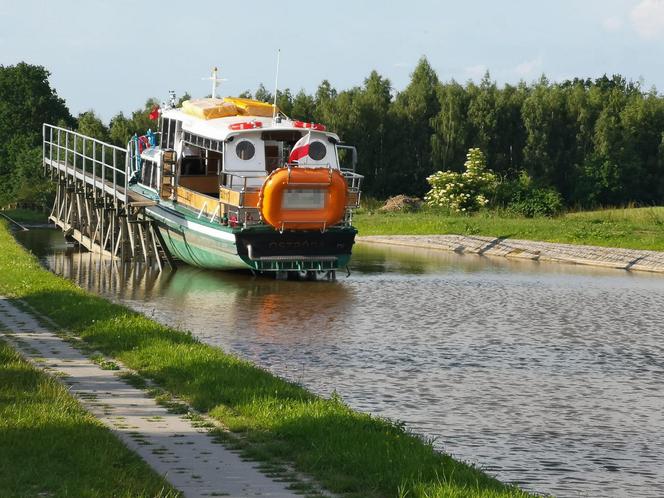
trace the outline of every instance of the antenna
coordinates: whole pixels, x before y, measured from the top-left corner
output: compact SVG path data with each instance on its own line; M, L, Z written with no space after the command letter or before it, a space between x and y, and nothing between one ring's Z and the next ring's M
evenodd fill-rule
M276 105L277 101L278 87L279 65L280 61L280 49L278 49L277 58L276 74L275 79L275 89L274 93L273 112L273 120L275 119L276 115L277 106Z
M203 78L201 79L204 80L212 81L212 90L211 94L212 98L216 98L216 90L219 83L224 81L228 81L227 79L223 78L217 78L218 70L217 66L212 68L212 73L211 77Z

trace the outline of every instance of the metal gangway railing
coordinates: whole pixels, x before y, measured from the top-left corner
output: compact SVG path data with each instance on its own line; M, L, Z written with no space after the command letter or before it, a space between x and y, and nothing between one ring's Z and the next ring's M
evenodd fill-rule
M145 215L145 208L156 203L132 191L128 187L132 170L130 145L125 149L59 126L43 124L43 161L46 172L56 184L55 200L49 219L68 236L90 251L125 261L142 261L149 264L155 261L161 270L162 258L172 263L153 221Z

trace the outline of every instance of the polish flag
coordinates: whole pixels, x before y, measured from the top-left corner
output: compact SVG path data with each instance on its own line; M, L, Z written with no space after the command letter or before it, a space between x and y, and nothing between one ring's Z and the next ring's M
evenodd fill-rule
M308 156L311 138L311 133L308 133L299 140L294 146L289 156L288 162L291 163L295 161L298 161L304 157Z

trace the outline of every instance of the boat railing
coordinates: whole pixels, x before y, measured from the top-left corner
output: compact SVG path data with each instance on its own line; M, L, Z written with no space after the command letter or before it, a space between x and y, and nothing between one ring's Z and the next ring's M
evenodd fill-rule
M264 173L240 173L222 172L219 190L219 202L221 207L222 219L226 220L231 224L236 224L246 226L260 223L260 215L258 209L258 200L261 187L268 176Z
M361 189L362 181L364 177L351 170L342 169L340 170L348 185L348 193L346 205L347 209L356 209L360 207Z
M268 175L264 174L247 174L224 172L221 176L221 182L219 190L219 197L221 220L226 219L233 223L245 226L260 223L260 214L258 208L259 195L261 187ZM352 210L358 208L360 204L362 176L351 170L342 169L340 171L347 183L348 193L347 197L345 222L349 223L352 219ZM296 167L307 167L304 163L286 165L290 168Z
M182 186L177 186L177 196L178 202L186 206L197 213L197 219L205 219L210 222L221 221L223 214L221 211L221 202L215 197L198 192Z
M53 175L61 175L74 177L92 189L93 195L99 192L104 192L117 200L125 201L128 182L127 170L129 154L127 149L116 146L66 128L44 123L43 128L43 162L45 170Z
M221 186L231 190L240 192L254 190L258 191L267 177L266 173L245 174L226 172L221 172Z

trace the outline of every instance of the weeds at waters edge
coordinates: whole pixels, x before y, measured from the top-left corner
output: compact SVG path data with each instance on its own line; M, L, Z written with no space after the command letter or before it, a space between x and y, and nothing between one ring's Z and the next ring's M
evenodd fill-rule
M21 299L82 339L91 347L115 359L157 384L168 393L187 402L195 409L219 421L234 434L239 434L253 456L272 466L288 464L296 470L313 476L329 490L350 497L413 496L529 496L517 488L503 484L472 466L435 451L430 443L386 420L353 411L339 399L322 399L293 384L275 377L251 364L198 341L189 334L166 327L125 308L84 292L73 284L46 271L14 241L3 224L0 230L0 293ZM438 476L448 476L444 482Z
M129 450L105 427L82 408L60 383L31 365L0 339L0 488L4 496L100 496L169 498L179 495L141 459Z

